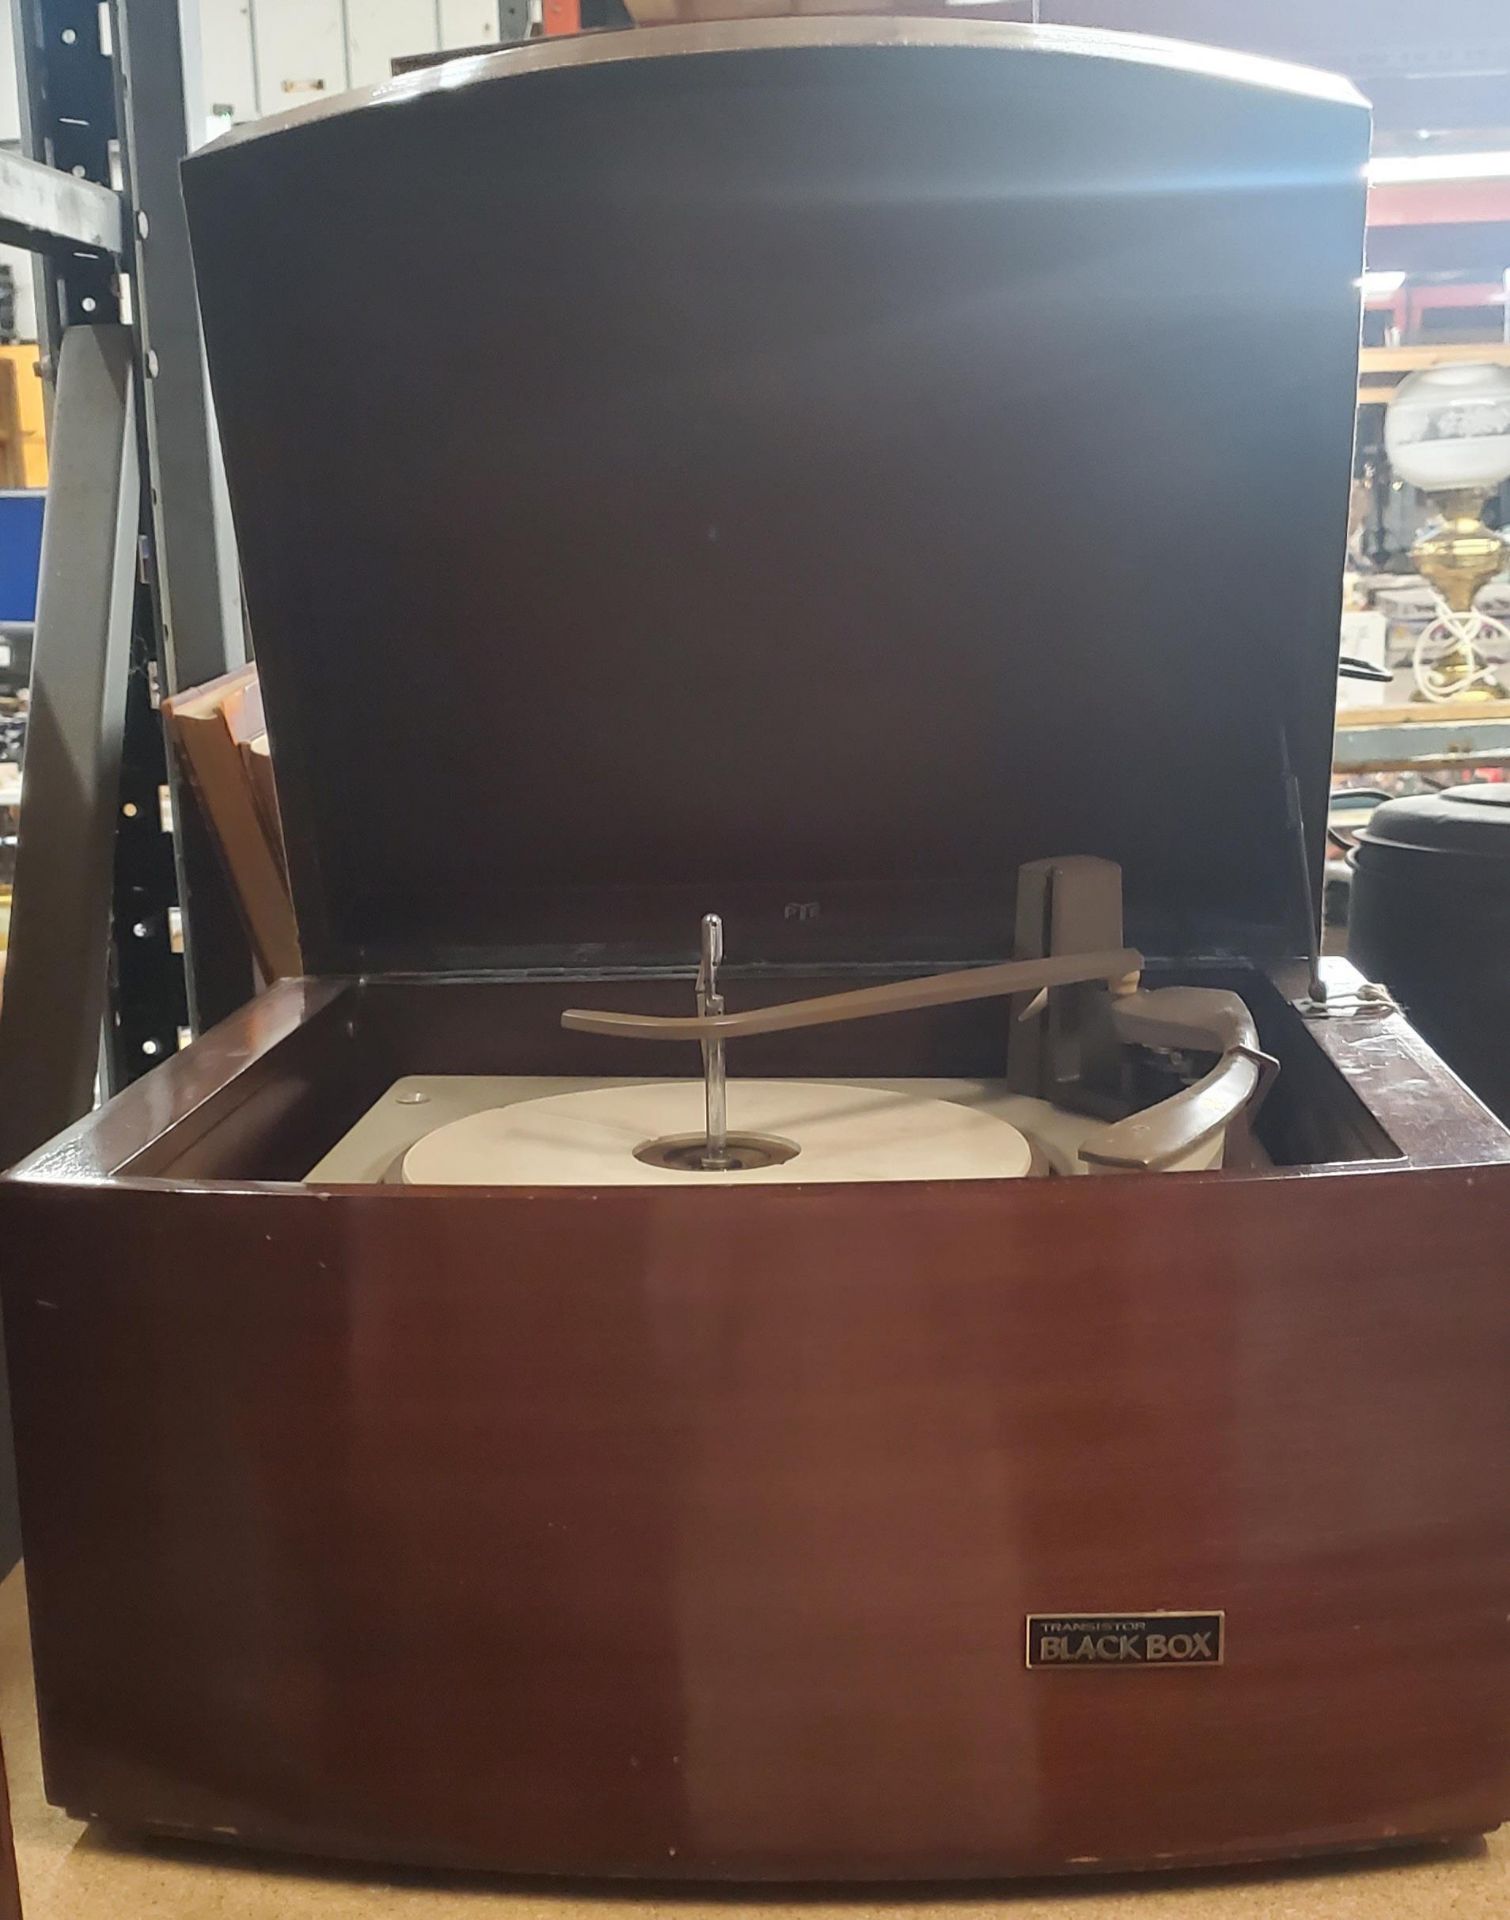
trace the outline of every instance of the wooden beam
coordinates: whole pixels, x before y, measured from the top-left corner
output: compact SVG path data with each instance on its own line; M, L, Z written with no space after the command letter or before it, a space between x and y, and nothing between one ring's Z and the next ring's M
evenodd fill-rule
M1450 364L1493 364L1510 366L1510 343L1485 342L1390 348L1363 348L1360 353L1359 375L1397 375L1424 368Z

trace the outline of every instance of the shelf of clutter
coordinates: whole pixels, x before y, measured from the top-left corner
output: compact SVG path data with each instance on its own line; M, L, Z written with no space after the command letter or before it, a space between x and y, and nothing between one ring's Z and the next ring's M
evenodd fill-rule
M1339 710L1332 763L1336 772L1349 774L1364 771L1421 771L1510 765L1510 700L1480 700L1457 703L1396 705Z
M1468 774L1476 768L1510 767L1510 663L1486 662L1486 683L1474 695L1441 701L1420 698L1415 664L1422 639L1440 609L1435 593L1417 574L1348 573L1341 639L1341 654L1392 677L1386 682L1340 680L1333 762L1334 774L1345 777L1367 772ZM1501 578L1480 591L1477 604L1484 613L1510 626L1510 579Z

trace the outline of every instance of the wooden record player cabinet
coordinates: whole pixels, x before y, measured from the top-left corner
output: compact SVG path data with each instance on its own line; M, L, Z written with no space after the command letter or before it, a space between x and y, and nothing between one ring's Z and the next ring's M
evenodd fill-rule
M646 32L524 49L310 108L196 155L185 169L204 313L309 979L280 984L12 1173L0 1188L24 1531L49 1796L123 1828L385 1860L660 1879L934 1878L1250 1859L1483 1831L1510 1811L1510 1139L1394 1013L1302 1018L1304 918L1279 766L1294 763L1314 854L1323 824L1354 373L1366 114L1338 85L1156 43L973 24L818 19ZM1161 977L1238 985L1283 1069L1262 1118L1272 1172L737 1190L311 1188L302 1174L402 1073L686 1073L684 1055L560 1031L560 1009L587 996L653 1012L685 1007L698 913L726 914L731 1006L1006 955L1020 861L1084 850L1124 864L1131 934ZM736 1074L999 1074L1005 1010L980 1004L749 1042ZM1028 1618L1221 1615L1221 1662L1029 1666ZM431 487L400 499L381 463L410 407L430 418ZM404 316L357 292L399 235L427 249ZM404 394L374 376L400 327L449 345ZM276 248L296 294L277 329L257 315L259 259Z

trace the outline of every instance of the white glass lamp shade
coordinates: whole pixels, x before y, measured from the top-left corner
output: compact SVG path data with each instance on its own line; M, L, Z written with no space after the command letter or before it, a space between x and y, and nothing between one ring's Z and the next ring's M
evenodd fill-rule
M1493 489L1510 476L1510 367L1463 363L1419 370L1403 381L1388 404L1385 422L1385 446L1395 475L1426 492Z

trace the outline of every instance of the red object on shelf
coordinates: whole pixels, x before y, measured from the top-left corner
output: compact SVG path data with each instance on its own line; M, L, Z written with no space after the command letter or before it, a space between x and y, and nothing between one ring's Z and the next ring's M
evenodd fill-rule
M1369 188L1368 223L1372 228L1510 221L1510 180L1499 178L1467 178L1455 180L1380 183Z
M581 13L580 0L543 0L542 22L544 34L548 36L559 36L575 34L581 31Z

